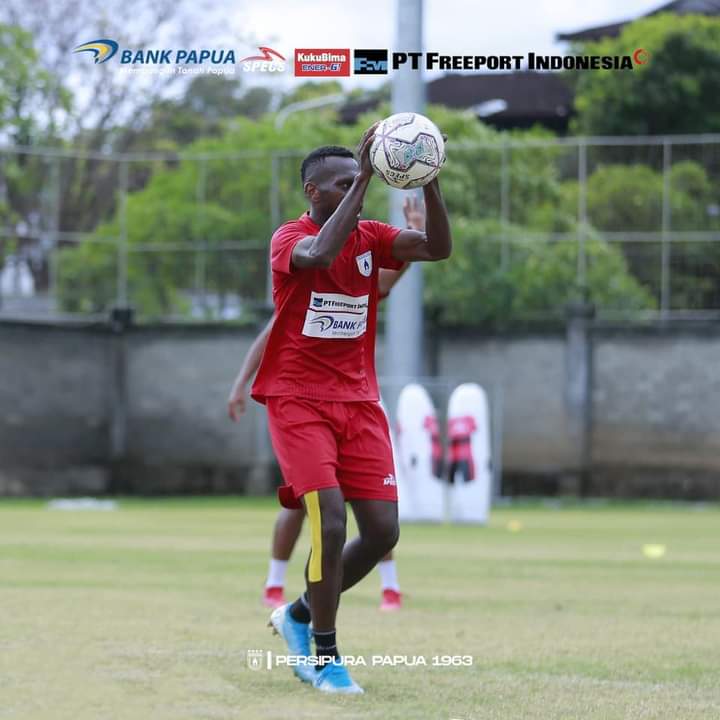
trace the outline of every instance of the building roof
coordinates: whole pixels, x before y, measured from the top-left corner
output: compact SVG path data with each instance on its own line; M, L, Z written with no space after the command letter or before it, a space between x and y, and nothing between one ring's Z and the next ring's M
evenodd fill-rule
M691 14L707 15L709 16L720 15L720 0L675 0L639 17L649 17L663 13L671 13L680 15ZM558 41L592 41L607 37L615 37L620 34L622 28L634 20L627 20L599 26L568 33L559 33L555 36Z
M503 73L449 74L427 83L427 96L428 102L454 108L476 108L481 105L490 106L491 101L502 100L502 104L497 103L498 110L487 117L510 118L532 117L537 119L546 118L566 117L571 112L573 95L569 87L557 73L525 71Z
M572 107L573 93L558 73L521 71L504 73L448 74L426 84L427 102L457 109L475 109L479 117L486 122L499 128L528 127L538 123L559 131L565 130ZM379 100L371 99L347 104L339 110L341 122L352 123L362 113L372 109L379 104Z

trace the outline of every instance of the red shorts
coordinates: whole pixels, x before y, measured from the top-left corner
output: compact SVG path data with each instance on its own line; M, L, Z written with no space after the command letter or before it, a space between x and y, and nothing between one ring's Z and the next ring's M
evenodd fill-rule
M346 499L373 499L397 502L397 488L387 418L379 403L370 401L348 402L319 401L300 397L268 397L266 401L271 439L286 485L278 491L280 502L286 507L301 507L298 498L311 491L338 486Z

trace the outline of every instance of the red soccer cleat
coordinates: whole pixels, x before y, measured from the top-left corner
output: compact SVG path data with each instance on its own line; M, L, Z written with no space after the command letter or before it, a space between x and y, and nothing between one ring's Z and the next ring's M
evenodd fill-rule
M402 605L402 595L400 592L390 589L384 589L382 592L382 599L380 607L381 611L391 612L400 610Z
M285 604L284 592L282 586L274 586L270 587L265 587L262 602L265 607L276 608Z

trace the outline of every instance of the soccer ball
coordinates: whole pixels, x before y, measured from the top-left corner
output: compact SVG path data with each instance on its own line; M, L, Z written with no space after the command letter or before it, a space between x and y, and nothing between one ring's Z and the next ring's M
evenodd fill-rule
M369 155L375 174L392 187L403 189L410 189L420 187L430 182L439 172L445 161L444 141L438 127L425 116L415 113L399 113L386 118L377 127Z

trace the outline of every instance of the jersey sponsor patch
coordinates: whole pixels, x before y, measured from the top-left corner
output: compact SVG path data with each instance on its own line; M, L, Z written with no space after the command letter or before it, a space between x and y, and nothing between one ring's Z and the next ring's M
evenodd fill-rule
M360 272L363 276L368 277L371 275L372 269L372 251L368 251L356 257L356 261Z
M350 339L359 337L365 333L367 324L368 304L369 295L353 296L335 293L321 293L311 292L310 302L306 314L302 334L309 337L328 339Z

